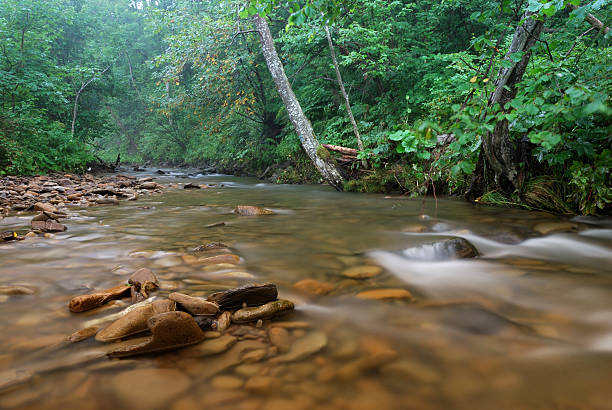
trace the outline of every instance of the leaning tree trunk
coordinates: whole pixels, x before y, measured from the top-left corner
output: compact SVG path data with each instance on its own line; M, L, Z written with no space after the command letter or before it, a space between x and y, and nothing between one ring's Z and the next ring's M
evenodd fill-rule
M342 95L344 99L347 112L355 134L358 147L361 152L364 152L364 148L358 128L358 127L352 112L348 95L346 92L336 57L330 32L329 28L327 24L324 25L330 51L331 58L335 69L337 79ZM364 158L362 161L362 166L366 169L368 165L366 159Z
M543 25L543 20L532 19L532 12L527 12L522 16L523 24L516 28L510 47L505 56L505 60L510 61L513 65L508 68L502 67L499 71L495 84L495 89L488 102L489 107L499 104L501 111L506 110L506 104L516 96L517 90L516 86L520 82L525 71L531 55L531 48L539 38ZM496 185L506 193L510 193L520 186L524 177L524 171L520 167L522 147L521 142L511 140L507 120L502 120L497 123L493 131L484 137L482 147L488 165L493 172ZM521 60L515 63L509 56L518 52L524 52Z
M315 136L311 123L305 115L292 89L284 70L283 64L280 60L276 51L271 33L267 21L258 15L254 15L253 20L256 28L260 35L262 51L268 67L280 96L287 110L290 119L294 127L304 149L316 167L328 183L336 189L343 190L343 179L335 164L320 157L317 152L320 145Z

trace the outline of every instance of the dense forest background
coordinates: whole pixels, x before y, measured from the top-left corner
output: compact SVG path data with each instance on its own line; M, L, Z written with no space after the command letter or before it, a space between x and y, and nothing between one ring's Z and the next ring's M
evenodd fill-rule
M280 1L185 0L133 1L121 0L0 0L0 174L28 174L55 171L82 171L95 162L114 162L119 153L124 163L212 166L224 171L273 176L279 182L303 182L321 179L304 149L268 69L253 16L263 16L269 27L289 82L320 143L358 149L358 158L336 158L336 153L317 149L318 155L342 168L345 189L373 192L398 190L418 194L466 195L481 202L518 205L564 213L610 213L612 201L611 108L612 71L609 23L612 8L607 0L581 3L577 0L426 0ZM521 27L529 27L522 48L514 49ZM498 153L511 152L511 161Z

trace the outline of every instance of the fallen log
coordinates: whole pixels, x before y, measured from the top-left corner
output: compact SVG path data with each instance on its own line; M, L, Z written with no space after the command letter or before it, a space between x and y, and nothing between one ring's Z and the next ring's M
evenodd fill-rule
M357 157L357 150L352 148L344 147L335 145L327 144L321 144L323 147L331 151L338 152L345 155Z

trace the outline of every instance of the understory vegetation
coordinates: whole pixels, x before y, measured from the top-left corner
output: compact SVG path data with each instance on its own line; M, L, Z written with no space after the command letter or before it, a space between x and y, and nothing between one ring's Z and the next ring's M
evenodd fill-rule
M317 149L317 155L342 170L345 190L465 196L478 202L548 210L560 213L609 214L612 210L612 49L610 43L610 1L546 0L426 0L415 2L400 0L213 1L169 0L150 1L102 0L0 0L0 174L30 174L57 171L84 171L91 163L120 161L135 164L215 166L221 171L271 177L282 183L321 182L321 178L303 147L303 138L294 127L267 66L253 16L265 17L288 80L320 143L355 149L356 155Z

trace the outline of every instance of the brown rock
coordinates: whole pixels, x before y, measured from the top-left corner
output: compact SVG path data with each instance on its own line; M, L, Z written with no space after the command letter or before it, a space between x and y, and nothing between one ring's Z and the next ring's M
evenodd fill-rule
M197 356L209 356L219 354L224 352L231 348L237 342L237 338L233 336L228 335L224 335L213 339L206 339L201 343L190 350L190 355Z
M219 310L219 306L214 302L210 302L203 298L195 297L176 292L174 292L169 295L169 299L174 301L183 307L187 311L193 315L212 315L216 314Z
M284 353L288 351L291 346L291 339L289 333L285 328L277 327L271 327L268 331L269 338L271 343L277 347L279 352Z
M55 214L61 213L60 212L57 208L52 205L47 203L38 202L34 204L33 209L36 211L43 211Z
M294 309L294 305L292 302L285 300L276 300L278 301L269 302L260 306L243 308L237 311L232 314L232 322L237 323L246 323L259 320L260 319L266 319L274 316Z
M292 285L295 288L308 293L319 295L325 295L331 292L334 288L333 284L312 279L304 279Z
M260 393L267 393L277 389L281 384L280 380L269 376L254 376L248 379L244 387L248 390Z
M162 313L174 311L176 308L175 302L168 300L159 300L141 307L130 312L112 323L96 335L96 340L104 342L107 342L146 331L149 328L148 321L151 317Z
M153 335L145 341L131 346L127 346L107 353L108 357L125 357L142 354L162 351L171 350L195 344L201 342L204 338L204 334L193 318L188 313L175 311L171 311L154 315L147 321L147 325Z
M188 390L191 385L189 377L180 371L175 369L153 367L119 372L110 380L110 385L115 395L125 408L133 408L152 409L169 408L169 404L172 399L180 396Z
M62 232L67 230L66 226L52 220L42 221L36 221L32 220L31 225L32 229L37 230L44 232Z
M35 290L24 286L14 286L9 285L5 286L0 286L0 295L30 295L35 293Z
M76 343L86 339L95 335L99 329L99 327L97 326L93 326L77 331L68 337L67 340L72 343Z
M117 205L119 204L119 201L117 199L113 198L99 198L94 201L98 204L102 204Z
M81 312L93 309L106 303L111 300L120 298L127 295L130 291L130 286L123 285L119 285L100 292L78 296L72 299L69 304L69 309L74 312Z
M258 306L277 299L278 293L276 285L272 284L265 284L263 285L248 285L231 289L213 294L208 297L207 300L218 304L221 310L224 310L242 307L244 303L248 306Z
M241 216L247 216L266 215L273 214L274 212L268 209L263 208L255 206L238 206L234 209L234 213Z
M411 299L412 297L411 293L404 289L391 288L387 289L379 289L364 291L357 294L356 297L362 299L388 300L389 299Z
M218 316L217 321L217 330L220 332L224 332L228 329L231 324L231 312L227 311L225 311Z
M294 342L287 353L272 359L282 363L300 361L318 352L327 346L328 339L324 333L319 331L313 331Z
M240 378L232 376L215 376L211 381L212 387L222 389L237 389L241 388L244 384L244 380Z
M341 274L346 277L353 279L364 279L374 277L378 275L382 272L382 268L378 266L370 265L366 265L362 266L358 266L354 267L344 270Z
M135 272L128 280L128 284L132 285L130 291L133 304L144 300L149 297L149 292L158 288L159 288L159 283L157 278L150 269L142 268Z
M539 223L532 228L537 232L543 235L548 235L553 233L557 233L571 231L575 229L576 225L570 222L545 222Z
M146 182L145 182L140 185L140 188L150 190L156 189L157 187L157 183L150 181Z
M358 359L343 366L335 373L335 378L344 381L348 381L353 380L366 372L376 369L385 364L389 363L397 358L398 354L394 351L384 351L379 353Z

